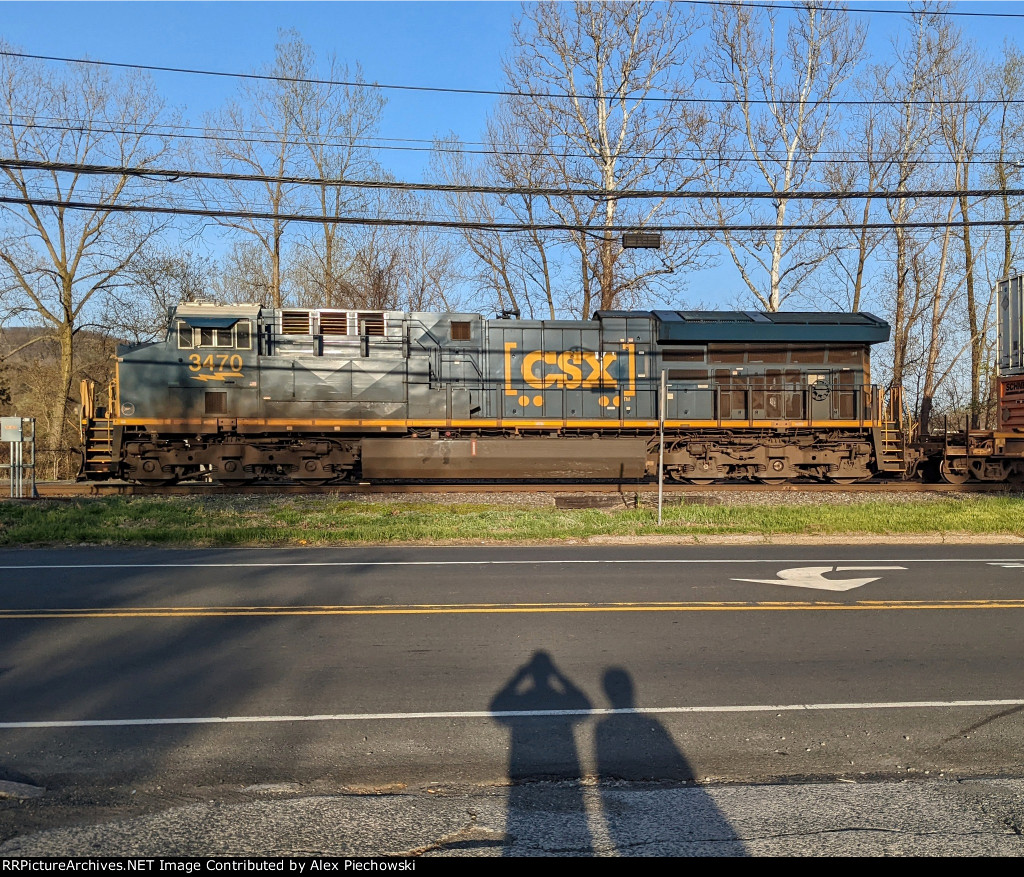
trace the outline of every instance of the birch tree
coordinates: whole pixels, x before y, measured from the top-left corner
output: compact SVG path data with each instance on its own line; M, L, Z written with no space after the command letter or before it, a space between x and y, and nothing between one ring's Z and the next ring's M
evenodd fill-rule
M983 140L990 133L989 121L996 106L989 102L992 93L989 84L991 71L974 47L964 42L961 33L953 31L946 66L941 82L942 94L939 118L942 139L953 168L953 188L957 190L956 205L960 223L960 241L962 245L965 307L969 335L970 365L970 424L972 428L979 428L982 408L982 376L989 331L992 318L993 290L980 291L977 277L975 248L970 221L974 207L966 193L977 182L979 157L986 145Z
M841 87L853 74L863 54L864 28L852 24L838 4L804 2L787 17L790 23L783 33L775 10L739 4L712 6L708 44L697 68L721 98L724 104L716 123L729 154L723 163L705 159L705 178L719 190L734 192L768 190L775 195L766 209L760 206L769 202L716 199L710 206L710 219L752 297L766 310L776 311L831 253L822 247L814 233L791 227L825 220L828 210L819 203L794 200L794 195L815 181L815 161L831 130L839 125L835 100ZM764 224L769 230L742 236L727 230L736 220Z
M695 262L703 239L666 238L661 252L623 251L616 227L644 228L675 217L678 204L659 197L644 201L625 200L616 193L631 189L683 188L694 174L679 162L686 153L686 121L671 99L684 91L691 18L683 5L629 1L526 4L513 28L511 49L503 67L508 91L491 120L488 135L489 153L482 179L528 192L523 197L470 201L462 213L488 213L521 222L545 221L572 227L572 231L500 241L493 236L467 235L467 240L484 262L483 271L500 297L528 302L531 311L588 318L594 310L630 306L676 269ZM602 197L529 196L529 190L540 185L563 190L600 190ZM512 262L506 257L526 245L530 261Z
M896 226L892 232L892 275L891 292L884 303L892 329L892 386L902 387L907 373L908 357L927 299L915 278L914 261L928 245L929 233L915 231L908 227L918 212L929 208L921 201L908 194L924 173L926 150L940 140L938 93L950 48L948 24L933 9L925 8L911 14L909 36L898 35L893 44L893 62L872 67L878 97L880 133L884 188L888 193L884 203L888 219Z

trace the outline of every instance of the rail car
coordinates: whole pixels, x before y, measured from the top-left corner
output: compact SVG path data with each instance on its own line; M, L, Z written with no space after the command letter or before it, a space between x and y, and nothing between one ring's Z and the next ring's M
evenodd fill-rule
M930 465L945 478L1002 480L1024 472L1024 372L1000 385L1007 411L999 432L964 437L962 443L914 444L901 417L898 392L885 393L870 382L870 347L889 338L889 325L871 313L655 311L598 311L590 321L532 321L465 313L421 313L186 303L172 310L167 336L161 341L118 349L115 378L101 401L92 385L83 386L81 480L119 479L155 486L196 479L232 484L274 481L314 485L352 481L642 481L656 478L661 464L664 478L691 483L742 480L776 483L800 479L847 483L878 477L911 478Z

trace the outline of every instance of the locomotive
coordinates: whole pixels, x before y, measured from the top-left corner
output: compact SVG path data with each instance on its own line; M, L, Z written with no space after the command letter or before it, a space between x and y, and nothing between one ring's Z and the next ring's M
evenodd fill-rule
M889 339L889 325L870 313L719 311L598 311L590 321L521 320L508 313L489 319L478 314L283 308L193 302L172 309L166 338L155 342L118 348L114 380L101 401L90 383L82 387L83 480L121 479L148 486L196 479L231 484L275 481L311 485L351 482L589 481L640 482L658 477L688 483L746 480L774 484L796 479L848 483L880 476L909 479L930 465L946 480L1004 480L1024 470L1024 369L1000 386L1006 410L999 431L930 443L912 442L896 390L885 393L870 381L870 347Z

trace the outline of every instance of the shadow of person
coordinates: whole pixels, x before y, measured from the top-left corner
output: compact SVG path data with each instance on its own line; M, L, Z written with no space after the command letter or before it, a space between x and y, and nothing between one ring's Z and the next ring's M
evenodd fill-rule
M521 666L491 701L490 710L495 720L509 728L510 738L508 775L510 782L506 827L505 855L519 855L526 851L529 837L544 838L544 846L549 853L556 848L569 855L591 855L593 850L581 785L581 771L573 727L586 719L591 705L585 694L560 672L546 651L536 651L526 665ZM537 783L542 780L559 782Z
M705 790L693 786L679 787L678 783L695 779L693 769L662 724L636 707L633 683L629 674L621 668L609 668L603 676L603 688L613 711L598 722L595 729L596 768L598 773L602 807L610 839L620 855L691 855L744 856L746 852L735 831ZM672 781L675 785L638 787L629 784Z

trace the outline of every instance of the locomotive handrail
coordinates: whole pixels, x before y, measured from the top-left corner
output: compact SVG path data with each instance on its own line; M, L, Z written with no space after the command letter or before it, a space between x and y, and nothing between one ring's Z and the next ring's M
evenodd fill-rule
M95 414L94 382L88 379L82 379L80 383L81 409L81 417L84 428L84 422L94 419Z

